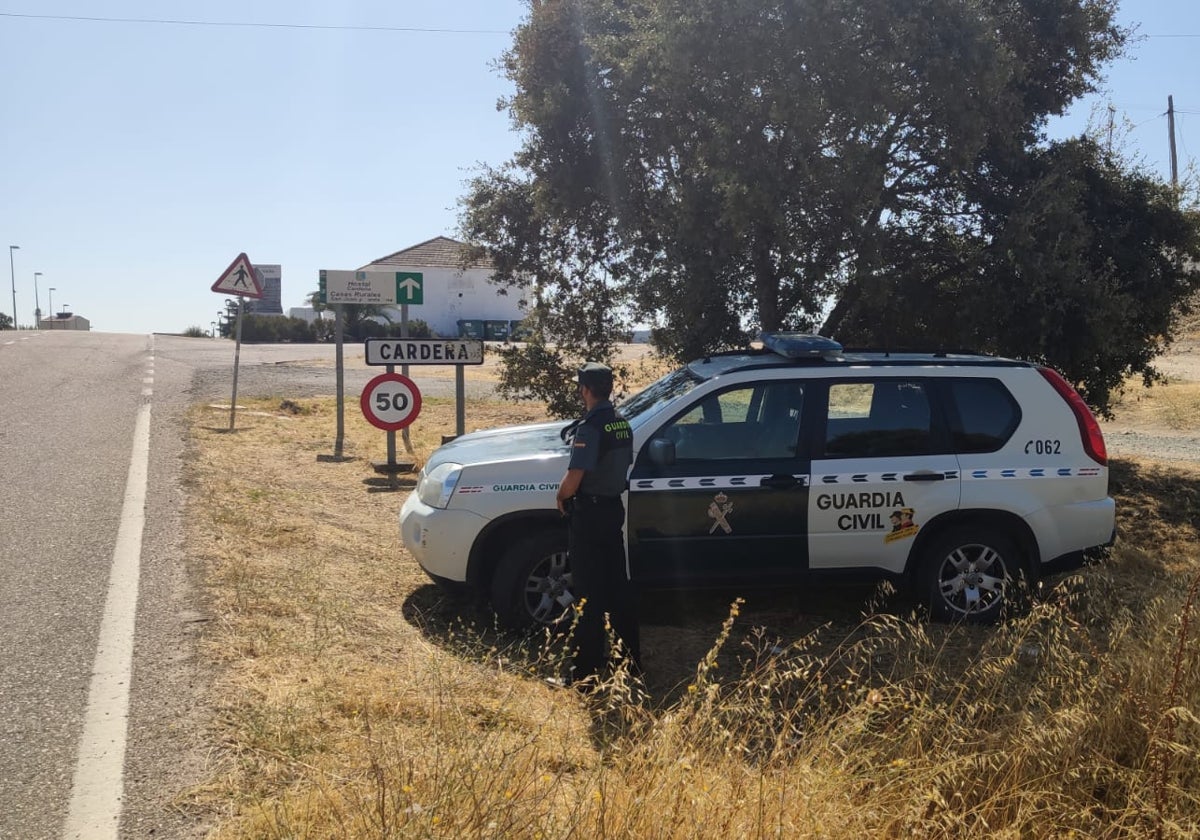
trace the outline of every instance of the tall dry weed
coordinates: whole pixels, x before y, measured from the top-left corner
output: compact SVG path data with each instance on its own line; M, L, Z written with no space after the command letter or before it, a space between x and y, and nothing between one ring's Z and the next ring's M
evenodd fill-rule
M216 838L443 838L1012 837L1183 838L1200 834L1200 650L1193 613L1198 592L1195 509L1200 483L1153 469L1115 468L1126 538L1103 564L1049 581L1031 611L994 628L930 625L918 615L888 609L886 593L855 614L792 626L736 600L679 686L651 678L651 690L622 668L586 695L549 687L542 678L563 670L567 628L520 636L500 630L479 613L431 594L418 569L395 553L395 497L346 487L346 467L321 466L309 476L280 452L313 446L301 425L313 410L283 429L268 426L207 444L233 446L228 462L198 460L194 492L213 496L196 508L196 526L221 536L205 544L216 626L207 652L225 668L213 727L226 760L195 800L227 809ZM229 464L252 464L243 480ZM656 662L685 654L666 650Z

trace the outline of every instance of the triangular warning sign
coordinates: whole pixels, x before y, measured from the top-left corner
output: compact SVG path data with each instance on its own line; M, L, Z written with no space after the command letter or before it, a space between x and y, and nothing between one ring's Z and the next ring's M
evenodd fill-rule
M246 254L242 252L211 287L212 291L222 294L234 295L258 299L263 298L263 290L256 273Z

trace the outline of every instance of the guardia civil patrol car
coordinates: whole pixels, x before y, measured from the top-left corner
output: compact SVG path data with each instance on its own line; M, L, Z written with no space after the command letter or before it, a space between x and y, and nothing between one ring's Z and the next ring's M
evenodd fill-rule
M763 348L708 356L670 373L618 407L634 429L634 456L626 497L627 575L649 588L816 582L824 575L858 575L891 579L907 586L936 618L993 622L1046 567L1112 542L1115 504L1108 494L1107 456L1101 430L1083 400L1055 370L1025 362L971 354L852 351L825 337L781 333L763 336ZM514 625L553 621L574 599L565 525L556 508L555 493L568 461L565 422L476 431L435 450L399 516L402 541L431 578L447 587L470 587L487 596L501 619Z

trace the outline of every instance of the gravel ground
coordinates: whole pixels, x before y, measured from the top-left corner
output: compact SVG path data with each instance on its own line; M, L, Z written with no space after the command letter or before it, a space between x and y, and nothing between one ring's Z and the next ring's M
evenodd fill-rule
M1116 430L1103 423L1107 453L1113 457L1132 457L1151 458L1157 460L1200 464L1200 435L1168 432L1156 433L1126 429Z
M1141 457L1174 462L1200 463L1200 417L1195 418L1191 428L1183 430L1160 426L1149 426L1143 423L1133 424L1122 418L1119 409L1114 420L1101 423L1109 456ZM1176 342L1169 354L1155 361L1156 368L1168 377L1170 383L1200 383L1200 337L1193 336Z

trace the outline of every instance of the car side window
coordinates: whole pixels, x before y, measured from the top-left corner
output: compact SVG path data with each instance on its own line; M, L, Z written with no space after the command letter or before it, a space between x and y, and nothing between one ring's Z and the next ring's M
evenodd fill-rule
M718 460L795 457L799 436L803 397L803 383L782 381L735 388L705 398L698 402L657 434L674 442L676 461Z
M831 384L829 388L824 449L825 457L892 457L928 454L933 450L932 423L929 392L923 382L902 380L870 380Z
M950 384L951 403L956 416L952 423L952 434L955 451L959 453L983 453L996 451L1003 447L1020 423L1020 412L1015 400L1000 381L992 379L953 380Z

